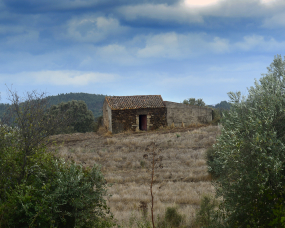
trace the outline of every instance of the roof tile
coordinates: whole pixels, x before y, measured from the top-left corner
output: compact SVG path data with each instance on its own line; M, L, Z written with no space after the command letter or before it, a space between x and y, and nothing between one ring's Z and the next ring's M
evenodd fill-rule
M111 96L105 97L106 100L112 110L134 109L149 108L158 108L165 107L161 95L138 95L134 96Z

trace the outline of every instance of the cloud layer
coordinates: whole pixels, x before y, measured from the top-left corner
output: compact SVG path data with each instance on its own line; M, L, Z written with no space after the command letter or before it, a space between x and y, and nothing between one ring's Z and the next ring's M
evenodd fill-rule
M1 90L5 90L4 83L13 84L23 88L40 88L44 86L53 93L59 93L69 87L82 92L82 88L91 89L91 85L103 94L126 94L139 93L143 94L152 93L175 97L176 101L192 96L203 96L202 91L194 86L201 86L205 82L204 96L211 102L218 102L221 97L226 97L227 90L237 85L237 90L244 88L264 71L276 54L283 54L285 50L284 27L285 2L281 0L203 0L199 1L187 0L119 0L115 1L107 0L41 0L0 0L0 64L1 70L0 74ZM244 68L248 61L254 62L252 69ZM209 85L217 83L223 85L228 84L221 89L218 85L213 88ZM211 91L215 98L211 97L207 91ZM231 71L230 66L234 66Z

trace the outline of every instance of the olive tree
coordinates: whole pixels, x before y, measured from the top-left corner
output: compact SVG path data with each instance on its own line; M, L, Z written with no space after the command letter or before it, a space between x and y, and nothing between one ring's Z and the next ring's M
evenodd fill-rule
M254 86L248 89L248 96L242 97L240 92L234 93L230 91L231 109L222 117L222 132L214 147L214 151L208 158L209 171L213 173L216 178L215 185L218 199L222 199L220 206L219 213L221 221L220 227L285 227L285 140L284 136L285 118L285 63L280 56L276 56L273 62L268 69L268 73L263 75L259 82L257 80Z
M65 118L72 119L72 120L67 128L60 128L58 129L58 133L64 133L81 132L83 133L93 131L95 124L95 122L93 114L91 110L89 110L85 102L83 101L72 100L72 101L67 102L63 102L57 105L53 105L50 109L50 115L54 117L58 116L59 114L65 116Z
M188 98L190 99L187 100L186 98L183 102L183 104L193 105L200 106L205 106L205 101L204 103L203 99Z

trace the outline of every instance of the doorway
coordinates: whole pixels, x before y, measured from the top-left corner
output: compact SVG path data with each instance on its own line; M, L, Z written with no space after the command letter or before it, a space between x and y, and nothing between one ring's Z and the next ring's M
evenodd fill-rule
M142 130L147 131L147 115L139 115L139 129Z

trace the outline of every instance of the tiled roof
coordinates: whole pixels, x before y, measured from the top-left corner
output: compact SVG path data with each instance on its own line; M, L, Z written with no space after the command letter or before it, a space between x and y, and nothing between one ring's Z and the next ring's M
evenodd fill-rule
M106 100L112 110L132 109L149 108L156 108L165 107L161 95L144 95L142 96L139 95L135 96L113 96L105 97Z

